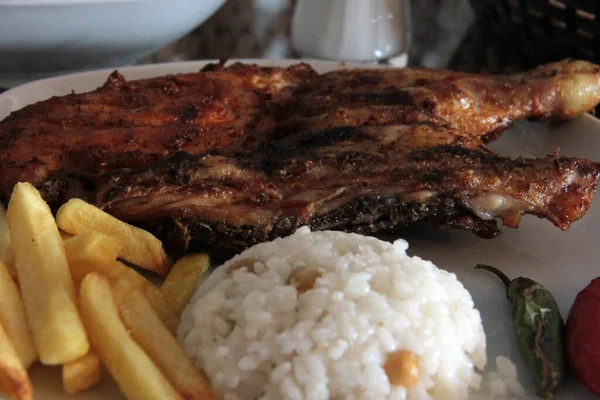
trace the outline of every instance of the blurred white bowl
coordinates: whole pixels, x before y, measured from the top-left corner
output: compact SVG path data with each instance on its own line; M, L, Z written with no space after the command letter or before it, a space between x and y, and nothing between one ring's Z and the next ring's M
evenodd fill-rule
M207 19L223 4L226 0L0 0L0 87L10 87L32 80L70 72L127 65L164 47L171 42L183 36Z

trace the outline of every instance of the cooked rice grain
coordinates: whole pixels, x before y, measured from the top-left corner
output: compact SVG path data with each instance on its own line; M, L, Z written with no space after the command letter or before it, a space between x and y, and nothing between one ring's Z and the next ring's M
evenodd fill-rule
M406 254L408 243L402 240L390 243L359 235L337 232L313 232L302 227L292 236L252 247L221 266L202 284L184 312L179 330L179 338L189 356L205 371L220 399L465 399L471 389L479 388L481 378L476 370L486 365L485 336L479 312L475 309L471 296L453 274L438 268L430 262ZM421 372L417 383L410 387L391 385L383 367L389 354L398 350L407 350L417 355ZM303 275L308 281L298 283Z

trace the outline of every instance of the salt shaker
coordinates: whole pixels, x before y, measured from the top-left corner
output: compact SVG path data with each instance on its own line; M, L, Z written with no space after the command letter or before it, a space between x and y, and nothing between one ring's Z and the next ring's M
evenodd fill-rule
M411 30L410 23L410 0L298 0L292 20L292 44L295 51L304 57L359 62L376 62L393 61L392 64L399 66L406 65Z

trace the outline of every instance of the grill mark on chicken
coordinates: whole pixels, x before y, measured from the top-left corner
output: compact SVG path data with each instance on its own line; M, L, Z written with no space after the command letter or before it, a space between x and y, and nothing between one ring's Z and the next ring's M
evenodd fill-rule
M239 251L249 245L291 233L299 226L308 225L313 229L340 229L364 233L370 233L405 225L424 218L431 218L436 225L467 229L484 237L494 237L499 231L494 220L498 218L508 227L517 227L522 214L532 214L549 220L563 230L588 210L600 173L600 164L587 160L551 156L538 159L508 159L486 150L479 139L461 135L451 128L444 129L428 123L410 125L367 127L342 127L308 135L301 133L267 143L250 152L227 156L216 153L200 156L182 154L142 170L125 170L112 176L97 199L98 204L117 217L135 221L156 221L173 220L189 234L183 241L194 249L205 246L216 246L224 251ZM353 162L340 162L340 158L350 157Z
M483 237L494 237L499 231L494 220L499 219L508 227L517 227L522 214L533 214L547 219L563 230L586 213L592 199L599 173L599 165L589 160L556 157L511 160L495 154L483 146L518 119L568 119L592 109L600 100L600 67L586 62L566 60L512 76L472 75L424 68L343 70L318 75L306 64L283 68L235 64L225 67L223 63L208 66L198 72L128 82L115 71L98 91L54 98L25 107L0 122L0 188L7 198L15 182L22 180L36 184L54 207L75 196L94 202L119 218L152 228L178 250L208 246L229 252L293 232L298 226L372 233L429 218L437 225L470 230Z
M251 131L264 116L265 101L280 101L288 94L286 86L295 86L317 75L307 64L299 64L286 69L236 64L226 68L216 68L212 71L176 75L128 82L117 72L112 73L105 84L94 92L55 97L33 104L13 113L0 123L0 189L7 198L17 181L28 181L38 185L51 180L56 182L42 187L71 187L80 195L82 188L75 189L73 176L78 175L83 181L95 181L103 174L119 168L144 166L182 150L196 154L224 147ZM68 194L43 193L48 198L69 198ZM55 181L68 178L69 184L64 185Z
M599 102L600 70L598 66L583 61L565 61L542 66L526 73L507 76L474 75L422 68L371 70L340 70L321 75L308 85L297 90L297 95L293 97L293 107L288 108L290 115L284 115L283 119L300 119L317 116L327 112L331 113L340 108L353 108L390 106L402 104L412 106L429 112L456 129L478 136L493 132L498 133L510 127L513 121L525 118L563 120L592 109ZM585 93L573 91L574 86L593 88Z

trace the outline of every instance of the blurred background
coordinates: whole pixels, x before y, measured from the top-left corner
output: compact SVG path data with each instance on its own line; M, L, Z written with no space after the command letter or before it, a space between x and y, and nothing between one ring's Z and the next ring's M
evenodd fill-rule
M469 72L488 72L493 73L519 71L546 62L569 57L575 57L599 62L600 38L600 0L406 0L411 9L410 28L409 64L452 69ZM181 40L153 55L150 60L159 62L175 60L231 57L254 58L280 58L297 56L290 43L291 22L296 0L230 0L201 26Z
M229 0L213 16L187 36L150 57L152 62L161 62L177 60L224 58L285 58L302 56L292 48L291 37L292 16L298 0ZM409 48L409 64L442 67L450 64L465 35L475 20L475 14L468 0L407 0L410 11L411 44ZM401 4L404 0L396 0Z
M236 58L312 58L385 63L396 66L419 65L470 72L509 72L523 70L545 62L571 57L599 62L600 42L600 0L271 0L49 0L0 0L0 88L8 88L31 80L78 71L138 64L207 59Z

